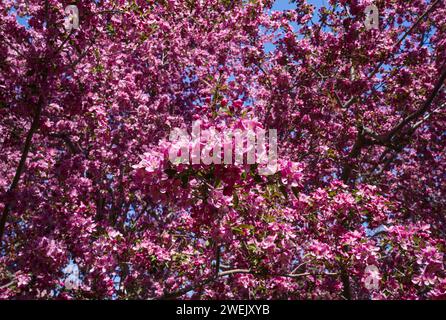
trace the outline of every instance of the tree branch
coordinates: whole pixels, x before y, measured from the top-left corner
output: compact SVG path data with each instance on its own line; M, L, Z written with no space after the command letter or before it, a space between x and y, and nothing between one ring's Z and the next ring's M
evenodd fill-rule
M439 79L430 95L423 105L417 110L409 115L405 118L397 125L386 134L386 140L392 139L394 135L410 122L414 120L423 115L427 111L442 87L446 79L446 61L443 66L443 71Z
M221 277L237 274L249 274L257 276L270 277L281 277L298 278L307 276L326 275L328 276L333 275L339 275L336 273L329 273L331 272L323 273L310 273L308 272L296 274L272 274L257 272L250 269L233 269L231 270L223 271L218 273L218 275L205 279L196 284L192 284L184 288L164 295L154 299L160 300L176 298L181 296L189 292L216 280Z
M15 192L25 167L26 162L31 145L32 139L34 134L38 128L41 114L43 107L44 102L42 96L40 96L35 114L30 128L27 135L19 164L17 168L12 182L9 188L7 194L11 195ZM1 246L5 228L6 223L9 213L11 209L11 201L10 199L6 202L0 222L0 246Z

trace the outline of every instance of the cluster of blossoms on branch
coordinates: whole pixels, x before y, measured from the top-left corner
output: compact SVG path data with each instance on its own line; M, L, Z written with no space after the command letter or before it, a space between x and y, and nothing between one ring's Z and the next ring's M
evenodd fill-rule
M238 1L216 0L115 0L77 1L79 26L67 30L64 25L68 0L2 0L0 10L0 299L407 299L446 299L446 204L446 90L446 0L331 0L319 10L304 0L293 0L295 9L275 12L272 0ZM225 132L240 128L277 129L277 160L271 174L262 174L262 161L235 163L237 150L231 155L232 163L207 148L209 139L168 139L177 128L189 130L198 119L205 128ZM169 161L169 152L178 158L183 151L192 155L197 143L209 156L203 161ZM366 27L367 7L374 5L379 9L379 28ZM240 154L247 157L252 150L244 137Z
M234 165L251 164L261 164L258 168L259 174L264 175L271 175L277 172L277 153L278 146L276 129L270 129L268 144L266 137L266 130L262 128L261 123L250 120L246 121L242 120L237 122L233 125L228 127L226 123L220 123L217 127L211 126L208 129L203 121L198 120L193 122L191 136L186 129L175 128L169 135L168 152L169 160L174 164L224 164ZM166 142L162 142L166 147Z

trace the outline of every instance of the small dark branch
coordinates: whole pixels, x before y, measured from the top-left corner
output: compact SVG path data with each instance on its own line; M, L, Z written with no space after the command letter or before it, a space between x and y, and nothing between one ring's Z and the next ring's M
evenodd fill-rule
M441 0L436 0L417 20L403 35L397 42L390 51L384 58L373 70L369 75L367 78L369 80L373 78L379 71L386 61L394 55L395 51L407 37L424 19L435 7ZM354 102L354 98L353 97L344 105L341 103L344 107L342 107L348 109L353 102Z
M65 142L68 148L72 154L85 154L79 145L72 142L70 138L67 134L60 134L57 133L53 134L49 134L50 138L51 137L59 138Z
M314 276L321 275L325 276L330 275L337 275L337 273L328 273L330 272L322 273L312 273L308 272L300 273L292 273L288 274L284 273L272 273L274 274L268 273L256 272L249 269L233 269L235 270L230 270L219 273L219 277L227 276L228 275L244 273L245 274L250 274L258 276L269 277L279 277L298 278L308 276Z
M55 51L53 55L53 57L62 51L64 46L68 41L70 39L74 29L73 28L70 32L65 38L60 45Z
M358 132L356 140L352 148L352 149L346 159L344 165L342 172L341 178L344 183L348 183L353 167L351 160L352 160L356 158L360 155L363 148L372 144L374 144L374 142L367 138L363 127L359 126L358 128Z
M336 273L308 273L310 272L295 274L294 273L288 274L273 274L257 272L253 271L250 269L234 269L220 272L216 275L201 281L196 284L192 284L184 288L174 292L166 294L162 296L154 299L160 300L177 298L193 290L195 290L209 283L217 280L218 278L231 275L238 274L251 274L256 276L269 277L282 277L297 278L309 276L314 276L318 275L325 276L331 276L339 275Z
M391 149L390 148L386 148L382 153L379 159L373 166L371 170L366 175L366 177L370 177L380 165L385 158L386 160L387 153L388 155L391 151Z
M446 61L443 67L443 71L433 90L421 107L402 120L393 128L387 133L383 135L379 135L367 128L361 128L354 146L349 156L351 158L358 156L363 147L369 145L378 145L385 146L386 149L381 156L380 159L367 176L373 175L373 173L385 158L388 153L393 150L394 154L386 160L383 167L379 170L378 174L380 174L386 170L392 161L396 158L397 154L401 151L408 142L415 131L419 126L431 117L431 115L441 109L445 104L441 105L430 113L428 113L430 107L443 86L446 79ZM348 162L345 163L342 178L345 183L348 182L352 169L352 165ZM404 136L394 139L395 136L405 127L411 122L420 118L423 117L409 129ZM372 140L363 137L367 136L371 136Z
M354 97L351 97L347 102L343 103L340 98L337 92L335 91L334 90L335 96L335 98L341 109L348 109L355 101Z
M388 169L391 163L397 158L399 151L395 151L384 163L380 170L379 170L377 174L379 175Z
M11 184L8 190L8 194L12 195L15 192L25 167L26 162L29 152L31 146L32 140L34 134L38 128L41 114L44 102L42 97L40 97L34 117L30 128L27 135L22 153L19 164L16 170L15 175ZM5 229L6 222L11 209L11 200L7 200L3 212L0 222L0 246L1 246L4 233Z
M0 286L0 290L7 288L11 286L15 283L16 283L16 280L13 280L8 283L4 285Z
M68 65L65 66L66 69L74 69L82 60L89 52L92 47L96 44L97 36L98 36L98 32L99 31L95 30L94 36L91 38L89 46L85 49L83 53L80 53L79 57L73 62Z
M352 298L350 283L349 276L345 266L342 266L341 269L341 280L343 284L343 297L348 300L351 300Z
M385 137L381 135L379 135L372 130L366 127L363 127L364 133L365 134L369 136L374 139L376 144L385 143Z
M423 105L417 110L409 115L405 118L397 125L392 129L390 131L386 136L386 140L389 140L407 125L407 124L423 115L426 113L443 85L446 79L446 67L445 69L446 61L442 69L443 69L442 73L440 77L433 90Z
M446 105L446 103L445 103L441 105L428 114L427 114L420 120L416 123L415 123L411 129L411 130L415 130L417 129L424 123L431 118L433 114L437 113L439 110L443 109Z
M217 243L216 248L216 270L215 274L218 276L220 270L221 258L221 248Z
M160 297L154 299L159 300L161 300L174 299L183 295L189 292L205 285L217 279L217 277L213 276L215 277L208 278L199 282L195 284L191 284L182 289L175 291L176 292L167 293Z
M268 84L269 88L271 89L273 88L272 83L269 77L267 72L265 70L261 64L262 63L259 63L255 65L259 68L259 69L264 75Z
M382 66L388 59L394 55L395 51L407 37L424 19L435 7L441 0L436 0L417 20L403 35L398 41L389 53L385 57L380 63L381 64L377 65L368 78L369 79L373 78Z
M94 14L124 14L127 12L123 10L101 10L103 11L99 11Z
M348 109L355 101L354 97L350 98L343 106L343 109Z

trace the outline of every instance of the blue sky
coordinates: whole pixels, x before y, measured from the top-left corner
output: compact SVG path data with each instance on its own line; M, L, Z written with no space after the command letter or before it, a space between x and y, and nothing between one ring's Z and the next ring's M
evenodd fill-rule
M291 3L287 0L276 0L274 4L272 9L280 11L285 10L294 9L297 7L293 4L289 4ZM316 8L327 5L328 0L306 0L311 4L312 4L316 6ZM28 18L18 17L19 22L24 26L28 26L27 19Z
M273 11L281 11L294 9L296 8L296 4L292 4L287 0L276 0L272 8ZM328 4L328 0L307 0L307 2L313 5L317 8L319 8ZM275 47L272 43L268 43L264 46L264 50L267 52L273 51ZM297 29L297 25L292 23L293 27ZM317 17L316 13L314 17Z
M295 7L295 5L294 4L290 4L288 0L276 0L274 6L273 5L273 10L285 10L294 9ZM307 0L307 2L314 5L318 8L318 7L325 6L328 4L328 0Z

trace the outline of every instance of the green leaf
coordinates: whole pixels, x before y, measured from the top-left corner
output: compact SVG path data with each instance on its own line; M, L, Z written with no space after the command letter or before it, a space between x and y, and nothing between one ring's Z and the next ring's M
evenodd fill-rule
M234 207L238 207L239 205L239 198L236 192L234 192L233 195L233 201Z
M276 219L274 216L270 215L264 215L263 218L264 221L268 223L271 223L277 220Z
M244 234L243 230L239 227L233 227L231 228L234 233L240 234Z

